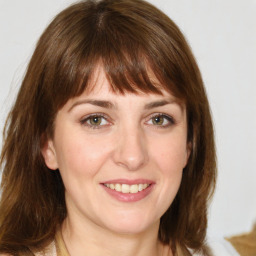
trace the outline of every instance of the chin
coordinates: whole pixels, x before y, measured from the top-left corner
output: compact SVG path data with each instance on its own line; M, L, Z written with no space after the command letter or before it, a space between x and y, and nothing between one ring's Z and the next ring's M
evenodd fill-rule
M144 225L146 226L141 225L139 226L135 224L127 223L121 223L118 225L114 225L110 227L108 228L110 228L112 232L120 234L129 235L139 234L145 232L148 228L148 226Z
M137 234L142 233L153 227L157 225L158 226L159 225L159 221L154 221L150 219L145 218L145 214L130 215L124 214L126 215L121 215L111 218L106 226L109 229L116 233L123 234Z

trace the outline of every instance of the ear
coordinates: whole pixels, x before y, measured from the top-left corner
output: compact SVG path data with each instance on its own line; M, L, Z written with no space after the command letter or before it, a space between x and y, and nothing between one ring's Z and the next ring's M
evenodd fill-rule
M41 148L41 152L42 154L46 165L49 169L54 170L58 169L58 165L55 148L54 149L54 144L52 140L47 138L48 139L44 139Z
M192 149L192 143L190 142L188 142L187 145L185 157L185 161L184 168L185 168L188 162Z

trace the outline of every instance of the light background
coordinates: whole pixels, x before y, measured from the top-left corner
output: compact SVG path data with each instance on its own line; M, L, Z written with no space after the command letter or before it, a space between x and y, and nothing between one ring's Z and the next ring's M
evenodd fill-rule
M156 5L171 17L179 26L188 40L198 61L208 93L213 115L215 126L218 157L218 167L219 171L217 189L210 210L208 236L217 238L248 231L256 220L256 0L151 0L150 2ZM45 27L57 13L74 1L66 0L0 0L0 129L2 130L7 113L15 97L36 42ZM2 136L0 140L1 146Z

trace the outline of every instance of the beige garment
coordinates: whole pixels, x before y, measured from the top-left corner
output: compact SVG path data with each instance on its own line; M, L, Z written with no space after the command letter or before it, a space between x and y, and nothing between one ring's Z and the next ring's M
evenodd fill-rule
M42 251L40 252L34 252L35 256L70 256L67 250L60 231L57 231L56 235L55 236L55 240L48 246Z
M230 242L241 256L256 256L256 225L255 223L254 227L250 233L243 234L227 238L225 239L228 240Z

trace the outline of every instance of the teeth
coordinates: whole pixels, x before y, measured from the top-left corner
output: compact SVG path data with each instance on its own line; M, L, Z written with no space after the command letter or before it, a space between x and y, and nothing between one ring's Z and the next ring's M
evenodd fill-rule
M122 186L120 184L116 184L115 186L115 190L119 192L123 191L122 190Z
M125 184L110 184L106 183L108 184L103 184L107 187L113 190L115 190L119 192L126 193L137 193L145 189L150 185L148 184L135 184L131 185Z
M130 186L126 184L122 184L122 193L129 193L130 191Z
M137 193L138 191L138 185L134 184L135 185L131 185L130 188L130 193Z

